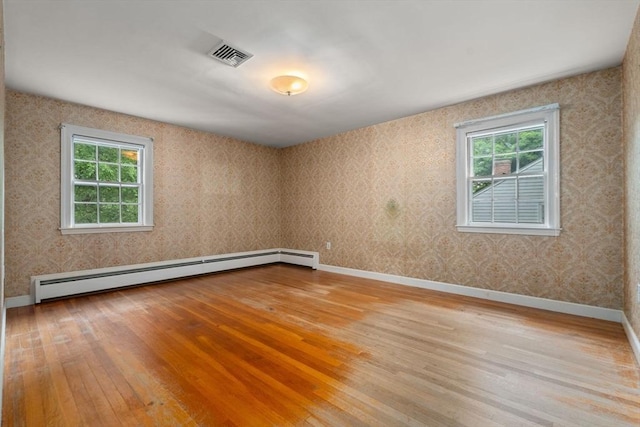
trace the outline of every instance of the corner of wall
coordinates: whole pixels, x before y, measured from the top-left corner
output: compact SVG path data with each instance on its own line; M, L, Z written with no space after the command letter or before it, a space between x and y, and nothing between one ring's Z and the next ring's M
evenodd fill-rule
M624 228L624 314L630 329L634 332L636 337L640 335L640 303L637 299L637 283L640 283L640 212L640 172L640 18L640 10L639 10L631 33L623 63L623 138L625 169Z
M4 300L5 275L4 248L4 168L4 134L5 112L4 53L4 25L3 2L0 2L0 363L0 402L2 402L3 391L4 373L5 338L6 312L6 306ZM0 411L0 425L2 422L2 411Z

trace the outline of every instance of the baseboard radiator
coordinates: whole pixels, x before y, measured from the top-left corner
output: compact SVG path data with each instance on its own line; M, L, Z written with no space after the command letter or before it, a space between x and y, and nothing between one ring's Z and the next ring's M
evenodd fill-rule
M317 252L302 251L285 249L271 249L194 258L107 268L35 276L31 277L32 294L35 298L35 303L40 303L45 300L130 286L164 281L174 279L254 266L281 262L310 267L317 270L319 262L319 256Z

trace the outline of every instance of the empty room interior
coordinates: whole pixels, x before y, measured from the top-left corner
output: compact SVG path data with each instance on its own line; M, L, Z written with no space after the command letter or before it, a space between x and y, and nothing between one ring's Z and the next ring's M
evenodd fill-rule
M367 0L157 1L3 0L0 4L0 187L1 421L5 426L617 426L640 426L640 0Z

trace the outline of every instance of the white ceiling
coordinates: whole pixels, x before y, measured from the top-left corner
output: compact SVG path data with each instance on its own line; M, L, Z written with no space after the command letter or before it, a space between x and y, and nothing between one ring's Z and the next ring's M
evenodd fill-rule
M271 146L287 146L402 117L489 94L621 64L640 0L354 0L245 1L79 0L4 0L6 83L9 88L162 121ZM269 90L268 83L273 76L295 72L308 78L310 89L301 95L286 97ZM206 56L221 39L255 56L236 69Z

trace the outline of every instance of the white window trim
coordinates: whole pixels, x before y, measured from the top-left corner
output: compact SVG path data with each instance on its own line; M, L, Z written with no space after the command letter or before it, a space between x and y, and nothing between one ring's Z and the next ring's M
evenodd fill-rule
M61 131L61 225L60 230L62 234L110 233L119 232L153 231L153 139L67 124L63 123L60 127ZM141 199L142 212L141 223L129 225L123 224L112 225L106 224L97 225L73 224L73 202L72 192L74 156L73 143L74 136L80 136L121 143L133 144L144 147L141 162L141 174L143 181Z
M551 236L557 236L561 233L560 220L560 160L559 137L559 103L548 105L486 118L471 120L455 124L457 135L457 156L456 160L457 180L457 230L461 232L512 234ZM545 187L545 224L475 223L471 221L469 205L470 200L469 187L466 182L470 172L468 135L477 132L540 121L545 121L545 143L544 168L546 172Z

